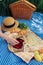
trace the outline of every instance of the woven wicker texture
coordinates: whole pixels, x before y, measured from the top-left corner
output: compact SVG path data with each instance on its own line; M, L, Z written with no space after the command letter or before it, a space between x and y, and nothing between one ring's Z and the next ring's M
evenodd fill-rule
M34 7L31 5L32 4L25 0L21 0L19 1L18 1L14 3L9 5L10 8L13 16L15 19L30 19L32 14L36 9L35 5Z

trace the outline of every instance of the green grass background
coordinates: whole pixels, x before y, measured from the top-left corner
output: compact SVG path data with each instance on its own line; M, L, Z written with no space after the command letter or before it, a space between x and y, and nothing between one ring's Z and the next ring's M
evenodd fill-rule
M13 3L14 2L19 0L3 0L1 1L0 2L0 15L5 16L11 16L11 13L9 8L9 4ZM36 5L37 9L36 11L43 13L43 0L27 0Z

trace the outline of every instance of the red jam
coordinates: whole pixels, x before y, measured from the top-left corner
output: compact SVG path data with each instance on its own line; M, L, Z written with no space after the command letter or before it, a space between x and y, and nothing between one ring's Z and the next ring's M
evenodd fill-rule
M18 49L22 48L24 40L23 40L19 38L17 38L17 41L19 41L19 43L13 46L14 48Z

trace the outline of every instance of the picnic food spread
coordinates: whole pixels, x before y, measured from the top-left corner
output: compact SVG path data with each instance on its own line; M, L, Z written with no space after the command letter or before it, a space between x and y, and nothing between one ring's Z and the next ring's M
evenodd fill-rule
M14 20L14 18L10 17L5 18L3 25L2 25L2 30L5 30L6 32L4 33L10 37L11 37L17 40L19 43L13 46L10 44L8 43L8 48L9 50L24 60L25 62L29 62L34 57L37 61L42 62L43 59L43 40L41 40L39 37L28 28L28 26L25 23L20 23L18 21ZM15 25L13 25L15 21ZM6 22L6 19L7 19L7 22ZM8 26L10 25L11 27ZM6 28L6 26L8 27ZM41 51L42 48L42 51ZM16 26L16 25L18 25ZM5 27L3 28L3 27ZM15 30L17 30L15 31ZM10 19L9 18L10 18ZM12 26L13 25L13 26ZM20 26L21 25L21 26ZM9 33L10 32L10 33Z

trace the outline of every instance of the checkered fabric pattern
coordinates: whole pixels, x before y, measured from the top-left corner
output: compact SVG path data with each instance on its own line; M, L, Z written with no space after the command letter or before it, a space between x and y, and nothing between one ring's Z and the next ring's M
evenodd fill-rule
M6 41L1 38L0 39L0 65L43 65L43 62L38 62L34 59L31 60L28 64L25 62L20 58L8 50L8 46L7 41ZM29 26L31 30L35 33L41 38L43 39L43 31L42 31L39 33L40 30L39 29L37 26L38 25L40 25L41 31L43 28L43 23L42 25L43 21L42 23L43 18L43 14L35 12L36 13L33 13L31 20L17 20L20 22L25 22L27 26ZM3 19L6 17L1 17L0 15L0 24L4 23L3 22ZM37 24L37 25L36 26L36 24ZM37 28L38 28L38 29L37 30Z

